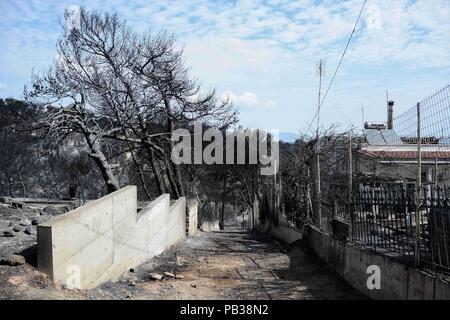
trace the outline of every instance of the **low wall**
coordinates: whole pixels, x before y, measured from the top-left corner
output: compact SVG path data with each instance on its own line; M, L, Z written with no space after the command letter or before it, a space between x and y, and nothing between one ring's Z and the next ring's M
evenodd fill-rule
M338 240L312 227L308 227L308 240L312 248L318 256L331 267L345 280L356 289L373 299L393 299L416 300L429 300L450 299L450 283L415 268L409 267L396 262L386 256L378 254L372 251L349 244ZM367 286L367 279L371 276L367 272L367 266L375 265L380 268L381 276L381 290L375 289L369 290Z
M185 212L184 207L185 199L180 197L171 208L169 194L164 194L152 202L137 214L137 198L135 186L129 186L124 188L42 224L37 227L38 236L38 269L48 274L54 282L67 285L72 288L86 289L93 288L106 281L117 277L130 268L135 267L155 255L159 254L185 236Z
M194 236L197 234L198 224L198 202L194 199L190 199L187 203L187 224L188 228L187 233L190 236Z
M280 224L277 226L272 226L270 233L272 236L278 239L283 242L288 244L302 239L303 235L302 232L293 227L289 225Z
M204 221L201 223L200 230L202 230L204 232L209 232L218 231L220 230L219 221L218 219L211 221Z
M170 208L167 226L166 242L166 246L169 247L173 245L180 240L186 238L186 199L183 197L177 200Z
M168 247L167 242L170 205L170 198L169 194L163 194L148 205L139 212L135 230L134 246L136 261L135 265L137 265L144 262L151 257L161 253Z
M303 231L299 230L286 221L285 217L281 216L277 225L267 223L261 224L261 223L256 226L256 230L265 233L278 240L284 243L288 244L303 239Z

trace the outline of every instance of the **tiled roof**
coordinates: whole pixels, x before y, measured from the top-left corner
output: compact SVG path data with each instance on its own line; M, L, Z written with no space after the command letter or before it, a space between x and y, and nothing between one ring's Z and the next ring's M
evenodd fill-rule
M417 159L417 151L413 151L409 150L408 151L392 150L379 150L363 149L359 151L364 155L372 158L389 159L408 160L412 160ZM450 150L436 150L432 151L421 151L421 155L422 159L450 159Z

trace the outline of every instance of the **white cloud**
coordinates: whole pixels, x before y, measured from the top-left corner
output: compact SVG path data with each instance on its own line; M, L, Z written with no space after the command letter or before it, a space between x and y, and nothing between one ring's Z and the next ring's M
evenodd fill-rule
M360 0L344 0L330 5L329 1L283 1L241 0L234 2L218 0L175 0L168 3L164 0L147 1L137 0L131 5L128 1L116 0L114 10L126 18L133 27L141 31L148 29L158 30L167 29L175 33L179 41L189 50L196 50L195 54L207 65L211 55L205 43L211 44L230 60L237 60L248 69L263 68L275 69L274 64L281 65L278 69L287 70L292 69L292 65L313 64L320 56L327 55L337 59L350 32L361 5ZM408 0L380 0L367 6L350 48L349 59L356 63L390 62L419 67L424 66L450 66L450 43L447 38L450 31L449 0L412 1ZM25 58L37 53L41 55L53 49L58 29L56 21L66 7L76 14L78 6L66 1L50 4L43 0L35 0L31 2L7 2L0 5L5 14L0 25L4 29L9 25L8 32L0 32L0 36L8 46L0 50L0 58L5 59L5 65L12 65L15 54ZM90 9L104 10L102 2L94 0L80 2ZM419 35L417 30L426 30L426 35ZM196 46L205 50L205 54L200 53ZM22 68L30 68L28 61ZM189 61L197 57L188 56Z
M368 30L380 30L382 26L382 22L381 11L379 7L375 5L371 5L367 10L367 15L366 22Z
M252 92L246 91L241 94L236 94L230 90L226 90L221 96L221 99L224 100L228 99L233 102L236 107L241 108L258 108L262 107L267 108L274 108L278 106L276 102L272 100L265 101L261 101L256 94Z
M50 63L55 53L55 42L60 30L58 20L67 6L76 3L91 9L115 11L127 20L131 27L140 32L150 29L154 32L168 30L176 35L177 45L185 47L185 57L193 75L199 78L206 86L217 87L219 93L230 89L243 109L259 107L257 116L266 117L261 123L264 127L277 121L279 128L285 125L294 128L300 126L299 119L307 121L313 116L317 90L317 80L314 76L314 65L321 57L327 60L327 74L324 80L324 87L328 84L361 7L362 0L321 1L305 0L234 0L171 0L138 0L132 1L114 0L114 9L106 9L101 0L64 0L50 3L44 0L16 1L0 1L0 11L4 13L0 22L0 37L7 45L0 48L0 81L8 81L7 92L20 91L25 81L29 80L32 67L38 71ZM382 103L385 88L394 91L406 86L414 94L430 93L448 81L450 65L450 2L446 0L377 0L369 1L326 103L332 105L350 101L347 108L357 108L376 100L379 94ZM288 119L280 113L276 115L269 108L278 105L283 106L282 110L294 114ZM352 84L356 79L372 84L371 88L355 88ZM330 121L343 121L346 111L330 117ZM427 76L428 82L416 83L415 76ZM323 120L328 116L324 110Z
M278 105L275 101L271 100L267 100L269 101L266 101L263 105L268 108L274 108L278 107Z

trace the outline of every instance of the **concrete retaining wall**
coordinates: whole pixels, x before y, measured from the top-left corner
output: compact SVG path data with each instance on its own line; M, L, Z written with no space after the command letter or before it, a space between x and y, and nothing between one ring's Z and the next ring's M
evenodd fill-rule
M272 226L270 232L271 235L276 238L283 242L288 244L302 239L303 235L302 232L293 227L292 226L281 223L280 222L278 226Z
M302 239L303 235L302 231L297 229L288 222L284 216L281 216L277 225L266 223L262 224L260 223L256 226L256 230L268 234L272 237L284 243L288 244Z
M87 289L92 288L106 281L117 277L130 268L135 267L155 255L159 254L185 236L185 199L180 197L171 208L169 194L164 194L152 202L137 214L137 198L135 186L128 186L97 200L93 201L82 207L76 209L38 226L38 269L50 275L53 281L74 288Z
M386 256L377 254L369 250L351 245L333 238L312 227L308 227L308 233L309 241L312 248L318 256L330 266L344 279L356 289L365 294L373 299L390 299L423 300L450 299L450 283L426 273L420 270L403 265L394 261L390 258ZM374 289L370 291L367 287L367 279L371 275L367 273L367 267L371 265L375 265L380 267L381 275L381 290Z
M188 228L187 232L189 236L194 236L197 234L198 224L198 202L194 199L190 199L187 203L187 212L188 218L187 216L188 221L187 226L188 224Z
M201 223L200 230L202 230L204 232L208 232L219 231L220 229L219 224L219 220L214 220L212 221L204 221Z
M145 262L149 258L163 252L168 246L168 242L167 237L168 231L170 204L170 197L168 194L164 194L153 201L146 207L139 212L135 231L135 256L137 260L135 265Z
M170 208L167 226L166 243L166 247L170 247L180 240L186 238L186 199L183 197L177 200Z

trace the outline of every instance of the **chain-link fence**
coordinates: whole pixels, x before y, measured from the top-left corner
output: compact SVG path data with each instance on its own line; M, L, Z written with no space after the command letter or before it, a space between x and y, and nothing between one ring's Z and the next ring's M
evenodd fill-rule
M363 132L338 132L332 129L320 135L319 139L302 139L282 152L282 168L283 196L281 205L288 219L297 225L311 223L325 231L337 235L381 253L385 253L402 262L438 272L450 273L450 86L447 86L397 117L393 116L394 102L387 102L387 123L366 123Z
M362 141L353 152L354 156L354 177L351 213L352 240L369 246L379 251L385 251L407 263L411 263L439 272L450 272L450 192L450 87L449 85L395 118L388 114L388 122L386 126L379 124L366 124ZM390 101L388 110L392 110L394 104Z

